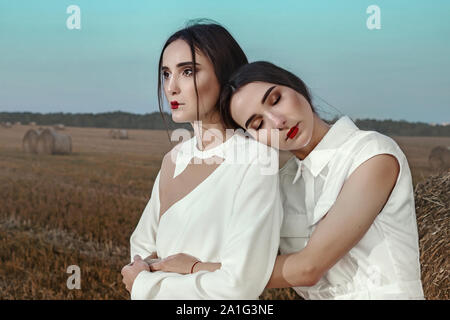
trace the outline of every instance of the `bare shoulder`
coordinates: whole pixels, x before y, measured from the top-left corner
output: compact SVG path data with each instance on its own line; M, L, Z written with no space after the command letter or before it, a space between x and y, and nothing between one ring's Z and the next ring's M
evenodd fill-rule
M399 174L400 170L400 166L398 161L396 157L390 154L379 154L372 157L364 162L350 175L349 180L357 180L366 181L366 183L375 182L373 183L384 185L391 187L395 184Z

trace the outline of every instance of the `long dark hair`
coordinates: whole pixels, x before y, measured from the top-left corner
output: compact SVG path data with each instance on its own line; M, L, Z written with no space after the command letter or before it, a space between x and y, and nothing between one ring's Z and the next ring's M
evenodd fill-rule
M230 109L230 102L233 95L238 89L247 84L254 82L266 82L289 87L301 94L308 102L311 106L314 113L315 111L312 102L310 93L304 82L298 77L292 73L269 62L263 61L257 61L243 66L236 71L230 78L228 83L221 92L220 101L220 112L222 120L227 128L231 128L236 129L241 128L245 130L232 119Z
M225 28L212 20L206 19L196 19L188 22L186 27L176 32L170 36L162 48L158 68L158 99L159 109L167 128L167 122L164 116L163 109L163 103L162 80L161 71L163 54L168 45L179 39L184 40L189 46L191 50L193 65L193 78L197 102L197 120L199 120L199 111L198 104L199 98L196 80L195 57L195 49L199 50L210 59L214 67L215 74L220 85L220 91L224 88L230 76L234 72L240 67L248 63L247 57L237 42ZM219 108L219 98L215 107Z

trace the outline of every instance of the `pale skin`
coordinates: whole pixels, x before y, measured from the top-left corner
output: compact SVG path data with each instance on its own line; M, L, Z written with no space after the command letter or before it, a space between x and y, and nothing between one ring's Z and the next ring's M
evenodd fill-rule
M163 87L167 102L176 101L181 105L176 109L172 110L172 118L174 122L181 123L189 122L193 127L197 140L201 145L196 146L201 150L206 150L223 142L225 136L225 128L221 122L219 113L216 104L219 98L220 86L216 76L212 62L198 49L195 54L196 60L196 80L199 99L198 103L199 115L197 120L197 101L193 78L194 65L189 45L183 40L176 40L167 46L163 54L162 67L162 72L164 80ZM123 278L122 282L130 293L135 279L140 272L145 271L153 272L170 266L173 258L170 256L161 261L155 252L144 259L136 254L133 262L123 267L121 271ZM180 254L177 259L183 266L179 273L190 273L193 265L198 260L191 256ZM216 269L216 263L200 262L194 265L194 272L201 270L212 271ZM166 156L161 164L163 169L170 158ZM204 133L218 132L216 139Z
M305 248L297 252L278 256L267 288L280 288L298 286L314 286L322 276L358 243L368 230L386 203L396 183L400 168L395 156L381 154L371 158L360 165L345 182L334 204L324 217L319 221ZM283 150L287 150L300 159L304 159L317 145L328 131L330 127L313 112L309 103L301 94L290 88L263 82L254 82L246 85L237 90L231 101L231 114L234 120L251 134L255 139ZM152 268L168 272L186 273L187 268L196 258L180 253L153 264ZM260 136L265 132L260 129L279 130L280 141L270 141L270 136ZM298 123L299 133L292 139L286 139L287 132ZM208 266L212 271L221 267L220 262ZM194 272L202 269L194 268ZM266 94L266 100L262 101Z

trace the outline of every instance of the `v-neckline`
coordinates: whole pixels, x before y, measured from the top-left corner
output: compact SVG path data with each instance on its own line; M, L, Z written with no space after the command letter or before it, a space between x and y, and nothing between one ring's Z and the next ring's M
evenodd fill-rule
M161 189L160 189L159 190L159 203L160 203L158 215L158 224L161 223L162 218L172 210L186 199L193 196L198 190L199 189L209 181L214 174L217 174L217 171L220 171L223 166L224 168L225 162L227 160L223 159L225 160L220 164L202 181L198 184L188 193L173 203L161 214ZM160 179L158 188L160 188L161 179ZM173 180L175 179L170 178Z

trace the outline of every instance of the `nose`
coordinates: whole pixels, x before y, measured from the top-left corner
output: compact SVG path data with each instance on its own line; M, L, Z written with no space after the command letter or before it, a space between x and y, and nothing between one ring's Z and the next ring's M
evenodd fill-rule
M282 114L278 114L270 110L269 112L269 109L266 113L266 116L268 120L272 123L274 128L281 129L285 127L286 123L286 119Z
M167 90L170 95L175 95L179 93L180 91L180 89L176 77L173 76L169 78L167 86Z

